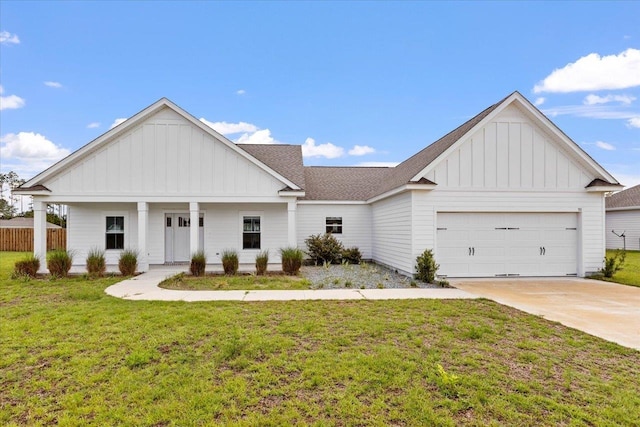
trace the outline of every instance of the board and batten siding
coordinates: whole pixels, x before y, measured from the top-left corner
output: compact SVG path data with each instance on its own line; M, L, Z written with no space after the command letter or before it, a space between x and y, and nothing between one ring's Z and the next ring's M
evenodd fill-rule
M639 209L611 211L606 211L606 225L605 232L607 249L622 249L624 245L623 239L612 232L615 231L618 235L625 234L626 238L626 249L631 250L640 250L640 208Z
M91 153L46 184L58 197L77 194L133 196L137 195L224 196L244 196L256 198L267 195L272 196L283 188L284 184L250 161L170 109L160 111L97 151Z
M412 227L412 192L407 192L381 200L372 204L372 250L373 260L382 264L387 265L407 275L413 275L415 256L412 245L412 235L414 231Z
M324 234L326 230L326 217L342 217L343 224L342 233L333 235L342 242L345 248L358 247L364 259L372 259L371 241L372 237L371 206L362 204L298 204L296 216L297 228L297 246L303 250L308 250L305 241L310 235Z

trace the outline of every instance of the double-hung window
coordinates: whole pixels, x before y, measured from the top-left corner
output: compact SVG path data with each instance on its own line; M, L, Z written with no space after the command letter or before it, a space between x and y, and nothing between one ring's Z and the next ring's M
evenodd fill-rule
M243 216L243 232L242 241L243 249L261 249L261 220L260 216Z
M124 249L124 216L106 216L106 235L105 248L108 250L115 250Z
M342 217L326 217L326 233L337 234L342 234Z

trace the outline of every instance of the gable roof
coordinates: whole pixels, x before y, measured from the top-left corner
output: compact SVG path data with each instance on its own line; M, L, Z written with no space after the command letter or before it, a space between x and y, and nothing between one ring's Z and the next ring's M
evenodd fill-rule
M302 155L302 149L300 145L270 144L237 144L237 146L244 150L265 164L303 189L305 188L305 178Z
M622 208L640 208L640 185L637 185L616 193L610 196L605 199L605 204L607 209Z
M304 170L306 187L304 200L326 200L349 201L363 201L379 194L379 184L385 180L391 168L381 167L305 167Z
M285 185L295 190L301 189L298 185L252 155L246 150L241 149L237 145L166 98L162 98L117 126L111 129L29 180L16 190L26 194L58 174L74 163L100 149L121 134L141 123L146 119L165 108L169 108L184 118L191 124L214 138L238 154L279 180Z

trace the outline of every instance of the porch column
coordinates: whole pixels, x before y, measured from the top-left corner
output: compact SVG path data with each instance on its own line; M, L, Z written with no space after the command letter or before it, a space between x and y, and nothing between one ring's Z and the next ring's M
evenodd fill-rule
M33 245L34 255L40 259L40 273L48 273L46 258L47 250L46 217L47 204L34 198L33 203L34 218L33 231Z
M288 210L288 247L296 247L297 243L296 228L297 228L296 221L296 214L297 204L295 200L289 201L287 206Z
M199 250L200 245L199 244L199 202L189 202L190 218L190 257Z
M138 229L138 240L137 247L139 255L138 266L138 270L141 272L145 272L149 270L147 239L148 241L148 211L149 207L147 202L138 202L137 205Z

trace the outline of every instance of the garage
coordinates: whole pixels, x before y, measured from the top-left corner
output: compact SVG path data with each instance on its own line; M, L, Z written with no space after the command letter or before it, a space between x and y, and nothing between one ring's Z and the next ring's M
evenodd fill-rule
M514 213L438 212L437 217L437 239L436 258L440 266L437 274L452 277L482 277L547 276L577 276L578 240L578 218L576 213Z

